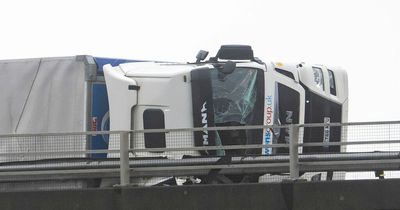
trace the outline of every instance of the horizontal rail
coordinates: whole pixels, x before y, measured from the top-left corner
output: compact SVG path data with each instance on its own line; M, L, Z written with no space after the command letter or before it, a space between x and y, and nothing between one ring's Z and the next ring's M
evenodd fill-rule
M69 132L49 133L28 133L8 134L0 134L0 138L8 138L8 137L12 138L17 137L42 137L68 136L78 136L76 135L89 136L103 135L112 134L120 134L126 132L130 132L128 131L84 131L80 132Z
M212 165L219 164L222 159L225 163L234 164L276 163L289 162L289 155L275 155L273 156L264 156L220 157L209 157L205 156L201 157L196 157L181 159L154 158L142 159L131 158L129 162L130 168L147 167L178 166L199 165ZM119 158L114 158L100 159L96 160L85 158L75 158L71 159L67 158L62 160L57 159L43 160L36 160L22 162L2 163L0 165L0 172L14 171L47 170L87 169L102 168L115 168L119 167ZM400 151L396 152L377 152L355 153L344 153L322 154L299 154L299 162L328 161L338 161L361 160L372 160L395 159L400 159Z
M371 125L388 125L392 124L392 125L396 124L400 124L400 121L374 121L372 122L355 122L337 123L312 123L302 124L298 124L299 127L319 127L330 126L334 127L343 126L352 126Z
M240 130L261 129L284 128L288 128L292 125L254 125L252 126L233 126L219 127L197 128L187 128L165 129L156 129L134 130L130 130L108 131L97 131L75 132L49 133L36 133L14 134L0 134L0 138L15 137L49 136L86 135L100 135L115 134L119 134L127 132L134 133L158 133L162 132L166 133L171 132L183 132L206 131L233 130ZM360 122L338 123L319 123L299 124L295 124L296 126L301 127L321 127L328 126L332 127L345 126L370 125L379 125L400 124L400 121L377 121L373 122Z
M400 140L384 140L380 141L358 141L340 142L326 142L328 143L322 142L303 143L299 143L298 146L310 147L315 146L329 146L348 145L353 145L378 144L396 144L400 143Z
M287 144L276 144L264 145L258 144L256 145L230 145L210 146L204 146L192 147L172 148L155 148L135 149L131 149L128 151L133 152L160 152L179 151L192 151L213 150L226 150L247 149L251 149L272 148L286 148L290 146Z
M256 144L252 145L231 145L209 146L188 147L184 147L176 148L178 147L170 148L153 148L133 149L129 149L129 152L137 153L144 152L165 152L192 151L215 150L227 150L250 149L273 148L288 148L290 144L271 144L267 145ZM29 156L52 155L68 155L91 154L118 153L121 151L119 150L98 150L93 150L75 151L71 150L67 151L57 151L35 152L14 152L0 153L0 157L3 156ZM400 140L384 140L380 141L361 141L339 142L326 142L299 143L298 146L301 147L327 146L357 145L374 144L400 144Z
M206 165L169 166L136 167L136 168L130 170L130 177L155 177L176 176L207 175L211 170L218 169L220 174L240 174L263 173L289 173L289 162L277 162L279 163L228 164L214 165L216 164ZM99 178L115 178L119 176L119 168L113 168L111 169L90 169L68 170L56 170L34 171L12 171L0 173L0 182L5 182L51 180L61 180ZM299 162L299 172L316 172L329 170L338 171L363 171L388 170L400 170L400 159L383 159L381 160L359 160L337 161L326 161L304 162Z
M73 155L88 154L92 154L111 153L120 153L120 150L94 150L76 151L70 150L68 151L57 151L37 152L14 152L0 153L0 157L3 156L34 156L53 155Z
M86 179L99 178L110 178L119 177L119 168L113 169L90 169L68 170L59 170L37 171L26 171L4 172L0 173L0 182L11 182L34 181L39 181L62 180Z

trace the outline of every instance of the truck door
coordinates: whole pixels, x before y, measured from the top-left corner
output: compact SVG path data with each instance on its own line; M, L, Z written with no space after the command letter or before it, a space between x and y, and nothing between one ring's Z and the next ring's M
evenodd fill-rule
M276 86L275 88L277 92L276 95L277 104L276 111L278 119L281 125L295 124L299 124L300 106L300 93L293 88L290 87L286 84L280 82L276 82ZM276 143L281 144L289 144L290 138L289 133L287 128L280 128L279 135L277 135L277 139ZM288 148L276 148L276 153L289 153Z
M303 84L306 94L305 119L305 123L338 123L342 122L342 105L329 98L329 95L336 95L336 90L335 77L333 72L322 66L311 66L314 76L314 80L321 85L317 86L323 91L315 91ZM341 138L341 127L317 127L313 128L304 128L304 142L339 142ZM332 146L330 147L306 147L302 150L306 153L327 152L340 152L340 146Z
M289 66L282 66L279 68L272 65L267 65L267 72L265 80L266 82L266 92L264 117L265 125L279 125L298 124L304 122L304 101L305 96L304 91L298 81L298 77L288 70ZM290 139L288 128L280 128L278 129L268 129L265 131L264 144L276 143L281 144L289 143ZM280 154L289 152L288 148L267 148L262 154Z

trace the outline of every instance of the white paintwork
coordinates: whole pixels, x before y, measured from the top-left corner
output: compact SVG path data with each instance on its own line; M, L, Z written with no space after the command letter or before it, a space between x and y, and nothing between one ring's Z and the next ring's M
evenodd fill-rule
M137 77L160 78L168 78L186 73L190 73L190 71L196 67L195 65L166 63L144 62L137 62L135 63L130 63L120 64L119 68L120 67L127 77Z
M337 103L342 104L348 99L348 86L347 73L343 70L339 68L329 68L330 71L331 69L334 73L336 83L337 91L337 96L330 94L329 85L329 79L328 70L325 66L319 65L305 65L304 63L303 67L299 68L300 81L305 85L313 92L321 96ZM316 86L313 80L314 79L312 67L314 66L320 68L321 68L323 73L325 90L322 90Z
M304 88L300 85L299 80L298 71L295 64L289 64L279 63L279 68L293 73L295 80L285 76L275 71L276 65L278 64L271 62L266 63L267 70L265 76L265 99L266 97L265 106L265 110L264 125L273 125L275 120L276 114L275 116L276 109L275 105L276 95L276 85L279 83L284 85L298 92L300 96L299 119L300 124L304 123L305 109L305 93ZM270 137L269 144L272 144L274 141L274 137L269 129L264 131L264 145L269 143L265 141L268 135ZM263 151L263 154L271 154L273 149L267 149ZM299 139L300 144L303 139L302 133L300 130ZM267 119L267 115L272 112L272 119L270 120ZM269 100L273 103L269 105ZM270 108L269 112L267 109ZM284 123L283 121L279 123ZM301 152L301 149L298 150Z
M143 130L143 112L147 109L161 109L164 113L166 129L193 127L192 114L192 99L190 77L190 72L196 67L192 65L164 64L149 62L144 63L134 63L122 64L118 67L105 66L104 69L110 106L111 130L131 130L131 119L135 120L133 130ZM193 135L192 131L184 134L178 133L166 133L166 144L167 148L176 147L190 147L194 146ZM140 90L136 92L137 101L131 102L127 107L121 107L121 104L128 103L121 100L127 100L129 96L120 92L128 85L117 84L119 79L128 82L134 81L136 85L140 86ZM136 148L144 148L144 138L143 134L135 134L130 146ZM179 158L184 154L188 154L197 155L197 152L166 152L157 154L161 156L167 156L171 158ZM118 145L118 139L110 139L110 145ZM136 153L137 156L145 156L149 153ZM133 115L131 115L131 108L134 104ZM183 80L186 76L186 82ZM110 76L113 76L111 81ZM113 96L118 94L118 97Z
M141 87L140 91L138 93L138 104L135 108L133 118L135 122L134 127L135 130L140 130L144 129L143 124L143 112L147 109L160 109L164 112L165 128L168 129L193 127L192 114L192 99L190 77L190 72L191 68L185 67L187 68L172 71L162 77L151 77L149 76L135 77L135 79ZM194 147L193 132L181 133L173 133L171 132L166 134L166 148L179 147ZM132 144L134 148L144 148L144 139L143 134L137 134L134 139ZM189 153L177 152L166 152L159 155L171 157L172 158L180 158L183 154L187 154ZM175 67L171 66L166 68L161 66L160 71L170 71L167 69L172 69ZM148 153L137 153L138 156L146 155ZM199 154L196 152L188 152L192 155ZM184 80L184 76L186 76L186 83Z
M131 130L131 119L130 115L132 107L137 104L137 91L128 89L128 85L138 85L133 79L126 77L122 71L117 67L115 68L108 64L103 67L105 79L107 84L107 91L109 102L110 124L110 130L114 131L117 130ZM109 143L109 149L119 149L119 139L110 138Z
M342 122L347 122L348 118L348 79L346 71L339 67L326 67L322 65L303 65L303 67L299 68L300 80L303 84L307 86L311 91L329 100L337 103L342 105ZM313 80L313 72L312 67L314 66L322 69L323 74L324 78L324 84L325 88L326 89L322 90L316 86ZM330 91L329 76L328 69L333 71L335 79L336 87L336 96L331 94ZM341 141L347 141L346 136L347 138L347 129L342 127L342 136ZM345 153L345 147L341 147L341 151Z

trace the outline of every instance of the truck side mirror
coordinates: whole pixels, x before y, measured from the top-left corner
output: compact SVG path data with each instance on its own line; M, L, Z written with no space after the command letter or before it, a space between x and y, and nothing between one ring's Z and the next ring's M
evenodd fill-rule
M208 51L200 50L197 55L196 58L196 63L200 63L201 61L205 60L205 59L208 55L209 52Z

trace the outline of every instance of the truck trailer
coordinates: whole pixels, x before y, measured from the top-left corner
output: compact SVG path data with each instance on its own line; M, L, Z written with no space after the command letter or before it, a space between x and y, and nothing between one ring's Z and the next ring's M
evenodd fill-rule
M84 55L80 56L5 60L0 60L0 134L45 133L60 133L90 131L109 130L108 100L102 67L106 64L117 65L126 62L138 62L134 60L105 58ZM61 142L44 139L37 141L27 138L22 140L8 141L0 144L0 152L34 152L47 151L52 148L63 146L65 150L108 149L108 136L104 135L95 136L88 136L84 139L77 139L73 142L57 145ZM106 157L106 154L94 154L93 158ZM28 160L33 157L20 156L20 160ZM3 162L8 160L4 155L0 159Z

